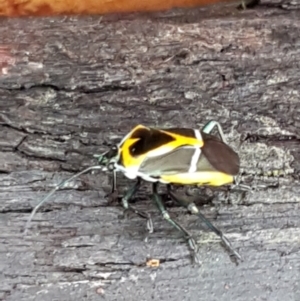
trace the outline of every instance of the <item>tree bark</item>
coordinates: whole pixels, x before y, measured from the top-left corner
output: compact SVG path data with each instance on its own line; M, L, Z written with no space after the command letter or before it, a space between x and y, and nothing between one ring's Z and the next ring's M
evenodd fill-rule
M0 241L0 299L7 300L215 300L300 300L300 267L299 170L300 86L299 81L300 59L300 5L298 1L265 3L252 10L238 11L231 6L221 10L216 8L176 10L163 13L52 18L2 19L0 29ZM147 235L145 221L134 214L124 218L120 204L110 202L105 196L110 189L111 175L98 172L82 176L54 195L37 213L26 237L21 233L33 207L56 184L86 167L96 164L92 154L99 154L118 141L136 124L161 127L185 127L200 128L210 119L218 120L223 126L228 143L238 150L242 164L242 182L257 187L251 192L232 191L229 195L222 189L201 189L192 192L198 195L200 211L225 233L245 260L238 265L234 265L222 247L218 238L181 207L169 204L170 214L194 235L199 245L200 266L191 265L190 253L184 240L160 215L149 198L150 190L147 182L135 198L136 208L149 212L153 218L155 233ZM118 186L120 196L132 182L119 175ZM160 259L160 266L156 268L146 267L146 259Z

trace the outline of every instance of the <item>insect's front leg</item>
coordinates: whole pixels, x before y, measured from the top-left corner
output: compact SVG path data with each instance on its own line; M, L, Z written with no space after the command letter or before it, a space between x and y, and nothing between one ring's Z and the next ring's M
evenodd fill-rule
M149 232L149 233L153 233L153 223L150 214L146 213L147 212L140 211L135 208L129 204L129 202L133 197L136 193L140 187L141 183L141 179L139 177L138 179L134 186L128 189L128 190L124 197L122 197L122 200L121 200L123 208L126 210L130 210L132 211L143 218L147 219L147 228Z
M110 203L115 203L113 202L117 201L118 197L117 185L116 176L116 170L113 170L113 174L112 185L111 191L104 196L108 199L109 204Z

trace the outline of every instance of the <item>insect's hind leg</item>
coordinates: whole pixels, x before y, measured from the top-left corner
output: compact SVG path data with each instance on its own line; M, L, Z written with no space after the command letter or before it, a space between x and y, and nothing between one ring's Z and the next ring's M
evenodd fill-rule
M222 141L227 144L223 130L219 122L212 120L205 124L203 128L202 129L203 132L207 134L210 134L215 127L217 127L218 131Z
M147 212L140 211L135 208L129 204L130 199L131 200L138 190L140 188L141 182L140 178L138 178L138 179L134 186L128 189L128 190L124 197L123 195L121 202L122 202L122 205L126 213L126 210L130 210L138 215L143 218L147 219L147 228L149 232L149 233L153 233L153 223L150 214L146 213Z
M171 218L164 205L160 195L159 195L157 190L158 184L159 183L153 183L152 190L153 188L153 193L152 198L153 200L156 204L164 219L166 220L184 236L188 243L193 253L194 260L196 263L200 263L200 262L197 256L197 248L198 250L196 243L194 239L187 230L183 228L180 224Z
M222 232L222 231L217 228L199 211L197 207L194 203L184 199L185 198L179 198L171 189L170 185L167 186L167 187L169 195L170 195L172 199L173 199L182 206L188 209L190 213L198 216L207 226L210 229L217 235L220 237L225 246L237 259L241 260L241 257L239 253L232 248L231 244L227 238Z

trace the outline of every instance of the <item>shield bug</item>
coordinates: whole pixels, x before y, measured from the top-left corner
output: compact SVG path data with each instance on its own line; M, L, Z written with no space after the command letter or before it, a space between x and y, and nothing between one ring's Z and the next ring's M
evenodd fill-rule
M68 182L89 171L97 169L104 171L111 171L113 175L112 191L116 191L116 173L121 172L128 178L136 181L122 198L122 207L133 211L147 220L148 231L153 231L153 225L150 215L136 209L129 203L139 188L142 180L152 183L152 198L164 218L185 237L197 260L196 254L197 250L196 242L186 229L173 219L171 217L166 209L161 197L158 193L158 184L167 184L168 195L191 213L199 217L214 233L218 235L226 247L236 258L241 259L240 255L234 250L226 236L207 219L198 209L195 204L177 196L171 189L172 184L207 186L218 186L234 184L240 168L240 160L238 155L226 142L221 125L215 121L210 121L201 130L188 128L154 128L138 125L131 130L120 142L102 155L97 155L98 164L84 170L59 184L43 199L35 206L26 224L25 231L27 230L34 215L40 206L52 196L56 190L64 187ZM220 138L211 134L215 127L218 131Z

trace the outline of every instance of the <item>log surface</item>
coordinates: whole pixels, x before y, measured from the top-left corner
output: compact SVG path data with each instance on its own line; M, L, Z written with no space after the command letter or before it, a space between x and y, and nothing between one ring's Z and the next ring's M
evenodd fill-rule
M287 2L273 1L246 11L212 9L175 10L163 13L97 17L82 17L11 19L0 19L0 299L9 301L56 300L280 300L300 300L300 222L299 215L300 187L299 183L300 159L300 95L300 4L299 0ZM200 211L225 233L245 260L235 266L220 244L219 239L182 208L170 204L169 213L194 235L199 245L200 266L191 265L190 253L184 240L160 215L149 198L149 185L145 184L135 199L135 207L152 214L155 230L145 243L146 231L145 221L133 214L124 218L120 205L109 202L105 195L109 192L111 176L103 173L87 174L71 182L66 189L57 192L37 213L27 236L21 233L33 207L54 185L95 162L92 154L99 154L121 138L137 123L161 127L174 126L199 128L210 119L220 120L230 145L237 149L241 138L244 142L239 150L242 164L242 181L258 188L252 192L233 191L229 196L221 189L201 189L194 192L205 202ZM121 195L131 182L120 175L118 188ZM147 258L161 259L159 268L150 268L145 265Z

